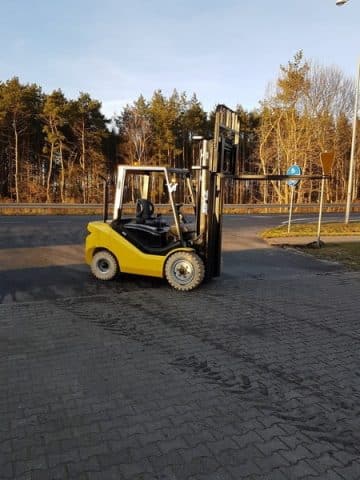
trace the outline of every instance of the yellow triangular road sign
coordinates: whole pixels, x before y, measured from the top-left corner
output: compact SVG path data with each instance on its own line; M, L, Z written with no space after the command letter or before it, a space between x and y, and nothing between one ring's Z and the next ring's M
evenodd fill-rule
M329 175L331 174L331 170L334 159L334 152L332 151L328 152L322 152L320 155L323 171L324 175Z

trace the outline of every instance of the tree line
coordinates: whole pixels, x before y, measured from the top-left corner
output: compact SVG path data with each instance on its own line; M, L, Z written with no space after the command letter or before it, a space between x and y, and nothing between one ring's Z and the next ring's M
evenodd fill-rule
M76 100L68 100L60 89L46 96L37 84L22 84L16 77L0 84L0 195L3 200L45 202L91 202L98 199L101 182L99 175L109 168L109 162L114 161L116 142L114 136L107 128L107 122L100 110L102 103L91 98L89 94L81 93Z
M92 98L88 93L80 93L77 99L67 99L60 89L46 95L37 84L23 84L15 77L0 84L0 201L31 202L75 202L88 203L102 201L102 176L112 175L118 163L137 165L163 165L186 168L198 163L198 149L192 141L194 135L211 136L214 112L205 112L195 93L190 97L184 92L175 91L168 97L157 89L149 100L141 95L131 104L124 107L120 115L108 120L101 112L101 101ZM295 163L301 166L305 174L321 174L320 153L326 151L334 151L334 161L331 180L327 184L327 201L338 202L345 200L352 132L354 85L337 67L323 67L307 61L300 50L286 66L281 66L279 76L275 83L269 86L267 94L256 110L246 111L239 104L236 108L241 120L240 160L237 173L285 173L289 166ZM261 202L270 203L288 203L289 189L285 182L265 182L247 181L230 183L226 191L225 201L231 203ZM301 181L296 193L298 201L305 202L317 201L319 193L319 181ZM355 175L355 198L359 189L358 179Z

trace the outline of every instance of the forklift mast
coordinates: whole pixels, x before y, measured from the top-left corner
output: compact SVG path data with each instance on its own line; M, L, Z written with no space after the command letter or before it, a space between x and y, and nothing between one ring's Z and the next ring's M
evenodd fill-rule
M206 266L206 277L209 279L220 275L221 269L222 227L223 201L224 183L227 178L233 178L236 174L239 150L240 126L240 119L237 113L223 105L218 105L215 114L214 134L212 139L203 140L200 157L201 167L199 195L198 232L202 239L202 248Z

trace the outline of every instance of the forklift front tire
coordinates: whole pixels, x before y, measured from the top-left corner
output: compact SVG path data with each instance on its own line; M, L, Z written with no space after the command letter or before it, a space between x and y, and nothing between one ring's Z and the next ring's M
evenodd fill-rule
M165 276L168 282L174 289L182 291L189 291L199 286L203 281L205 273L205 268L202 260L196 253L179 251L170 255L165 264Z
M117 260L109 251L105 250L100 251L96 252L92 259L91 266L91 271L97 279L106 281L111 280L115 277L119 270Z

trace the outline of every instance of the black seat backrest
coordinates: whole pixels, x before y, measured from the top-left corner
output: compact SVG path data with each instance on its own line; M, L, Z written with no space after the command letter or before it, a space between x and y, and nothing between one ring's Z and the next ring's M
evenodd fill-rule
M154 207L153 205L149 200L145 199L138 199L136 203L136 223L146 223L146 221L154 219L153 215L154 211Z

